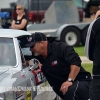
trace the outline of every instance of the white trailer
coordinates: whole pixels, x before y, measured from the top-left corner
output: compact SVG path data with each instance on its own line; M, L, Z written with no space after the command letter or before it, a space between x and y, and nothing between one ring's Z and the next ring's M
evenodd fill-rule
M65 25L57 24L37 24L29 25L28 28L28 32L32 33L37 32L42 32L48 37L55 38L55 40L65 42L69 45L72 46L78 46L80 42L84 45L87 32L86 32L90 23L76 23L74 24L63 24Z
M90 23L89 22L87 23L83 23L79 22L79 15L78 10L73 0L58 0L57 2L57 0L53 2L48 9L45 14L45 18L42 20L46 23L42 24L32 24L28 25L28 28L27 26L29 32L31 33L38 32L43 32L47 37L51 37L56 39L54 40L66 42L68 45L73 46L78 46L80 42L84 45L86 36L86 32L88 27ZM65 24L66 23L68 24Z

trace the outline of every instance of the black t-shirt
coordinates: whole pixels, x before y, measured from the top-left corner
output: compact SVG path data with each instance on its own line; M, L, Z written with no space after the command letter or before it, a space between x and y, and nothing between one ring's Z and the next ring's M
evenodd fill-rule
M93 52L92 53L90 52L91 55L93 56L93 75L100 75L100 14L97 19L94 23L91 30L91 36L89 41L90 41L89 43L89 47L91 45L90 50L91 50L91 48L93 48ZM91 42L90 40L92 40ZM93 42L92 42L93 41Z
M76 80L89 81L91 80L91 74L89 72L85 71L85 70L81 65L81 61L79 57L75 52L73 48L73 47L68 46L66 43L58 42L54 42L52 43L48 43L48 54L46 58L41 57L43 56L34 57L38 59L43 66L42 65L42 70L48 81L51 86L53 87L54 91L60 95L59 93L61 92L59 91L61 86L63 82L67 81L70 71L70 65L76 65L80 67L80 71L75 80L76 82Z
M20 29L21 30L27 31L27 26L28 20L26 15L22 15L24 16L19 20L18 21L17 16L14 18L15 22L15 24L18 24L16 25L21 24L22 20L25 19L27 20L27 22L24 28Z

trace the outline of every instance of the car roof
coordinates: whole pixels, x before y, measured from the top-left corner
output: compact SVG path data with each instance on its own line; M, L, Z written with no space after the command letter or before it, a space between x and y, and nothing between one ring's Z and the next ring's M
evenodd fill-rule
M10 38L23 36L27 35L31 35L32 34L26 31L19 30L11 29L0 29L0 37L6 37Z

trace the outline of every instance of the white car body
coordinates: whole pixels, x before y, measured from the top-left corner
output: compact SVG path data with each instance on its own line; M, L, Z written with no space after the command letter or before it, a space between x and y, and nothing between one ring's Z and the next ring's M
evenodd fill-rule
M22 50L22 48L20 48L20 41L17 39L20 37L27 37L31 35L31 34L25 31L9 29L0 29L0 60L1 58L0 65L0 100L48 100L54 100L55 96L55 93L53 92L49 92L46 93L45 91L41 93L40 92L38 96L37 90L35 76L32 72L33 71L29 71L30 67L26 65L24 57ZM6 46L8 48L6 49ZM6 56L6 57L3 56L7 55ZM7 50L8 50L9 51L5 51ZM54 96L49 96L52 95ZM42 81L42 78L41 79ZM47 94L48 93L48 96ZM43 99L44 98L46 99Z

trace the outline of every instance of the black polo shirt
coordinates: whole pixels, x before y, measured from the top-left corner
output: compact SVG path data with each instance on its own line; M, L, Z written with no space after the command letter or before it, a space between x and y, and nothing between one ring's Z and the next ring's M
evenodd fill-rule
M70 71L70 65L76 65L80 67L80 71L75 80L75 81L78 80L90 80L90 78L91 76L89 72L85 71L83 67L81 67L81 61L77 53L76 54L73 48L73 47L68 46L66 43L58 42L54 42L52 43L48 43L48 54L46 58L44 58L41 56L40 56L37 58L41 63L43 65L42 70L48 81L51 86L52 86L56 93L58 93L63 82L67 81Z
M73 47L69 46L65 43L59 42L54 42L52 43L48 43L48 54L46 58L44 58L41 56L40 56L36 58L43 64L42 70L47 79L50 83L52 86L56 84L57 84L61 85L63 82L67 80L70 72L70 65L76 65L80 67L80 71L75 80L85 80L89 79L90 77L88 79L88 75L90 76L90 73L86 71L85 71L83 67L81 67L81 62L80 58L76 52L74 51Z
M89 59L93 61L93 67L92 71L93 75L100 76L100 14L96 20L94 20L94 23L92 22L89 27L87 34L87 36L85 46L86 55ZM99 76L98 78L100 78Z

